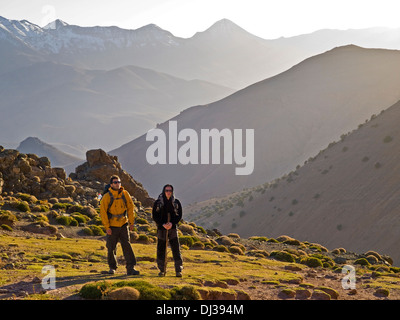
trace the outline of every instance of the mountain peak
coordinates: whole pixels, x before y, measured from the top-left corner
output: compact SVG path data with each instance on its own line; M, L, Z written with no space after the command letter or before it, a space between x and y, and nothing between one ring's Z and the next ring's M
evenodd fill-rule
M40 146L40 147L44 147L52 149L54 148L54 149L56 148L44 142L38 138L36 137L29 137L27 138L21 142L17 149L19 150L22 149L35 147Z
M56 21L51 22L42 28L45 29L59 29L69 25L69 24L59 19L55 20Z
M244 33L249 34L248 32L230 20L225 18L216 22L210 27L204 31L202 32L198 32L193 36L195 37L201 35L207 34L208 35L219 36L223 36L230 35L234 33Z

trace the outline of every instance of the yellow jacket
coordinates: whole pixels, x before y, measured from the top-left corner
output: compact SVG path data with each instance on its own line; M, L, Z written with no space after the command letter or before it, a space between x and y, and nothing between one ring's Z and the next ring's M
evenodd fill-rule
M108 206L110 202L111 198L108 192L102 197L100 205L100 214L103 225L108 230L110 226L113 227L120 227L128 222L132 225L134 222L135 217L134 210L134 204L130 195L122 186L119 190L113 190L110 186L109 191L114 195L114 200L109 210L112 215L120 215L127 211L127 216L113 217L109 220L107 213ZM122 196L122 192L124 193L126 201L126 206Z

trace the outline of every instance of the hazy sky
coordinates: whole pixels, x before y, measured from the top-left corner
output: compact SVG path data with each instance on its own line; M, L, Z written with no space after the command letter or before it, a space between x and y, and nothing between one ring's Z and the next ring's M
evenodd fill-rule
M83 26L93 26L98 25L105 26L114 25L128 29L135 29L148 24L153 23L177 36L189 38L197 31L203 31L222 18L229 19L248 31L263 38L270 39L307 33L326 28L335 29L355 29L379 26L388 27L400 27L400 0L394 0L221 0L11 0L0 0L0 16L10 19L21 20L25 19L42 26L58 18L68 23Z

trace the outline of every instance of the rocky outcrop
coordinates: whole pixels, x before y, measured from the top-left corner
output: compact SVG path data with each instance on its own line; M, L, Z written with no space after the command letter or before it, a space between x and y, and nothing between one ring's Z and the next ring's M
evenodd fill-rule
M68 199L79 203L83 205L89 204L97 206L98 202L97 198L98 194L103 192L105 186L112 175L118 175L121 179L124 188L130 193L132 197L141 202L143 206L152 206L155 200L151 198L141 184L134 180L131 175L122 169L117 157L109 155L100 149L96 150L91 150L87 152L87 162L77 167L76 172L67 177L64 168L52 168L50 161L47 157L39 157L34 154L23 154L16 150L6 149L0 146L0 194L25 193L32 195L40 199L48 199L49 201L53 198L62 199Z
M71 173L69 177L74 180L80 183L81 185L95 189L100 193L104 190L105 185L109 183L110 177L113 175L118 175L122 182L123 187L135 198L142 203L145 207L153 205L154 199L149 196L147 192L139 182L135 181L131 175L122 169L117 157L109 155L101 149L96 149L87 151L86 156L87 161L76 168L75 173Z
M96 196L95 192L89 193L80 185L67 178L64 169L60 168L52 168L48 157L39 157L33 154L23 154L16 150L0 148L0 193L16 193L21 192L33 195L39 199L62 198L71 198L77 201L84 193L86 197Z

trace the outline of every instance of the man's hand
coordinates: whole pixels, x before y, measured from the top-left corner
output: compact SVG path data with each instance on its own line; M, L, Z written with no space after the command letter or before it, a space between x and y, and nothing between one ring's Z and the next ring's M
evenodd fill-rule
M110 228L109 227L106 231L107 234L110 235L112 234L112 229Z
M173 223L169 222L163 225L163 226L166 230L170 230L172 228L172 224Z
M129 227L130 231L133 231L134 227L134 224L130 224Z

